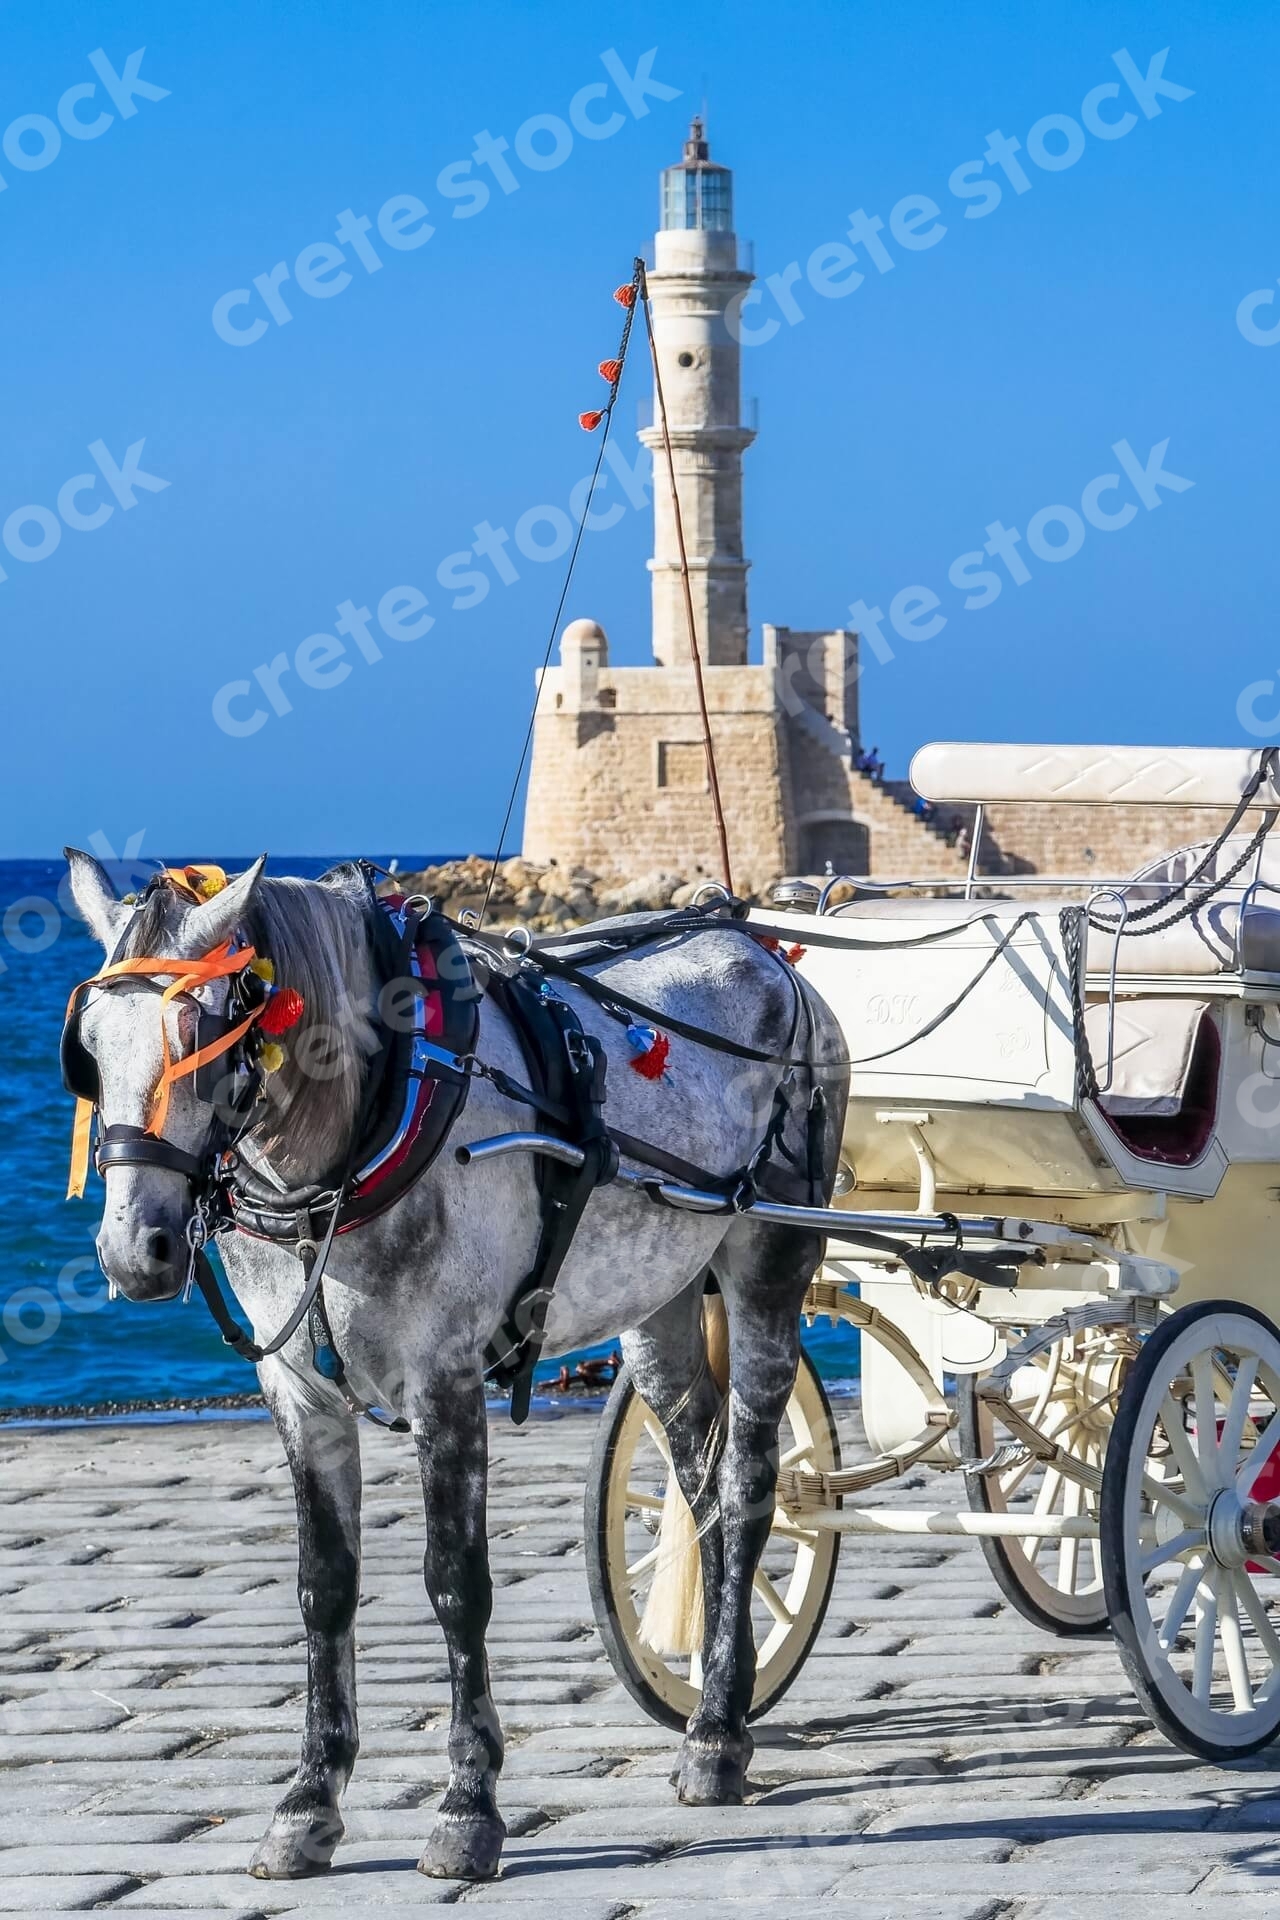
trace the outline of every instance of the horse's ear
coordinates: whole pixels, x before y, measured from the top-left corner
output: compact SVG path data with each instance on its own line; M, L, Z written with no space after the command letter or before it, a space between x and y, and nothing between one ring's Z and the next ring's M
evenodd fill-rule
M119 901L106 871L97 859L82 850L68 847L63 850L69 864L71 893L77 912L106 951L110 953L116 944L120 930L129 917L130 908Z
M182 921L181 946L187 956L202 956L229 941L234 935L247 910L264 868L267 856L264 852L247 871L231 880L226 887L188 912Z

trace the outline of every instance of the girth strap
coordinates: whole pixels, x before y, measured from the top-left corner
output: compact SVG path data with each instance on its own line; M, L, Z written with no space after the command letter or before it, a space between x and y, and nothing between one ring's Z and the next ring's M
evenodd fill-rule
M508 1081L509 1097L526 1100L551 1119L584 1152L581 1168L569 1169L543 1159L538 1168L542 1226L534 1263L517 1290L504 1320L489 1342L487 1374L511 1389L511 1418L519 1426L528 1416L535 1365L541 1353L552 1292L593 1190L616 1177L619 1153L604 1124L607 1058L601 1040L585 1033L575 1012L566 1002L542 993L526 976L493 978L488 990L513 1027L527 1060L533 1090Z

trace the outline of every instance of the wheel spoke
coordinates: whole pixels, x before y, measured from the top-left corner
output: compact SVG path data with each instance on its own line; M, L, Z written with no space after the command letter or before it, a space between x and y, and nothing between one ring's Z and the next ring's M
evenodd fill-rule
M1192 1690L1194 1698L1203 1704L1209 1704L1213 1676L1214 1658L1217 1636L1218 1601L1216 1589L1210 1580L1202 1578L1197 1590L1196 1619L1194 1633L1194 1661Z
M1202 1525L1205 1517L1206 1501L1198 1503L1148 1474L1144 1474L1142 1484L1145 1497L1154 1505L1163 1504L1186 1525Z
M1166 1653L1170 1652L1185 1620L1199 1585L1204 1562L1187 1565L1176 1586L1158 1634L1159 1644Z
M1257 1635L1262 1648L1271 1664L1272 1671L1257 1696L1259 1703L1269 1698L1280 1680L1280 1639L1247 1571L1238 1576L1236 1583L1240 1599Z
M1170 1394L1166 1393L1161 1403L1160 1422L1164 1429L1175 1461L1181 1471L1186 1492L1203 1503L1207 1503L1207 1490L1205 1478L1184 1426L1181 1409Z
M795 1617L785 1604L773 1583L761 1568L757 1568L752 1585L777 1623L789 1626L794 1625Z
M778 1463L779 1471L803 1463L812 1464L813 1439L809 1439L798 1443L781 1455Z
M1062 1482L1062 1475L1056 1467L1047 1467L1032 1510L1036 1516L1044 1516L1050 1513L1054 1508Z
M1259 1365L1259 1356L1249 1354L1241 1360L1226 1411L1219 1448L1221 1466L1220 1485L1229 1484L1237 1463L1249 1410L1250 1400Z
M1059 1591L1065 1594L1072 1594L1076 1591L1079 1542L1075 1538L1064 1537L1059 1545L1058 1585ZM1064 1483L1064 1495L1062 1509L1064 1515L1074 1517L1081 1513L1083 1504L1082 1490L1076 1482L1067 1479Z
M627 1487L625 1495L626 1508L661 1513L664 1506L664 1499L649 1492Z
M1196 1408L1196 1449L1205 1487L1219 1486L1218 1471L1217 1400L1211 1353L1204 1349L1193 1356L1191 1366Z
M649 1415L644 1422L646 1432L668 1467L672 1467L669 1446L665 1432L655 1416Z
M637 1561L628 1565L626 1571L628 1579L633 1581L642 1577L656 1566L661 1550L661 1541Z
M1235 1710L1242 1713L1252 1711L1255 1703L1249 1677L1240 1625L1236 1578L1233 1572L1227 1569L1222 1580L1222 1596L1224 1603L1221 1608L1219 1625Z
M1280 1444L1280 1411L1273 1411L1272 1416L1236 1477L1236 1494L1242 1500L1248 1499L1257 1478Z
M1206 1538L1203 1526L1183 1529L1180 1533L1143 1555L1140 1564L1144 1580L1157 1568L1170 1561L1180 1559L1186 1552L1206 1548Z

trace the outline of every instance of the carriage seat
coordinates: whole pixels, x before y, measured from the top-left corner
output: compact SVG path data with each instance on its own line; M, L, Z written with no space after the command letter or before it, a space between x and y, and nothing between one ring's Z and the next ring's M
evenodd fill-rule
M1280 974L1280 853L1264 846L1257 893L1244 894L1255 873L1252 858L1233 883L1233 890L1208 901L1194 912L1153 934L1142 934L1143 921L1137 921L1121 940L1117 971L1122 975L1209 977L1239 970L1249 973ZM1208 842L1170 853L1140 869L1121 890L1132 911L1155 901L1187 880L1204 857ZM1091 928L1088 961L1091 973L1110 970L1115 937L1105 929ZM1249 844L1247 836L1234 836L1224 843L1203 878L1224 876L1233 869ZM1104 897L1094 906L1097 917L1111 921L1118 917L1115 901ZM1168 912L1176 911L1183 895L1171 900ZM1150 917L1165 920L1164 912Z
M1221 1042L1208 1000L1143 998L1116 1001L1110 1083L1096 1101L1115 1133L1137 1156L1165 1164L1186 1165L1198 1160L1208 1144L1216 1120ZM1085 1009L1085 1024L1091 1057L1100 1083L1106 1085L1110 1010L1106 1002L1094 1002Z
M1247 973L1280 974L1280 895L1274 904L1256 897L1243 904L1239 895L1212 901L1185 918L1154 933L1142 934L1140 921L1121 939L1117 973L1123 975L1211 977L1241 970ZM1111 968L1114 935L1105 928L1090 928L1088 962L1090 973L1105 973ZM1116 916L1115 903L1109 898L1098 901L1094 912L1112 921ZM1152 897L1149 889L1125 888L1132 906Z
M1142 920L1120 940L1118 975L1209 978L1237 971L1280 975L1280 871L1274 883L1244 901L1240 889L1210 901L1194 913L1154 933L1141 933ZM836 908L830 917L838 926L881 921L962 924L982 919L990 904L979 900L960 902L953 898L901 898L858 900ZM1154 864L1120 888L1132 910L1157 899L1186 876L1204 850L1192 848ZM1094 927L1089 934L1088 967L1091 975L1110 973L1115 935L1105 927ZM1053 914L1059 905L1079 907L1083 901L1021 896L1016 902L1002 901L999 908L1006 917L1011 904ZM1113 922L1118 915L1115 900L1103 896L1092 908L1096 918ZM1232 862L1229 856L1221 860L1224 872ZM1181 896L1169 904L1174 912Z

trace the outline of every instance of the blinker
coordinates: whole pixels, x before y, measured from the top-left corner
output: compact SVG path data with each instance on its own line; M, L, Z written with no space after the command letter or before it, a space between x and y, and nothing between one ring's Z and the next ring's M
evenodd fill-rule
M228 1055L248 1046L267 1003L267 984L251 970L257 954L251 946L233 951L229 942L202 958L142 957L113 962L75 988L69 1000L60 1045L63 1085L77 1098L68 1198L82 1196L87 1175L93 1115L102 1097L97 1065L79 1035L84 994L94 985L110 987L129 981L160 992L163 1065L145 1132L156 1141L161 1139L173 1083L192 1074L197 1097L211 1103L226 1097ZM189 1055L172 1060L163 1015L165 1004L181 996L192 997L196 988L220 978L230 981L227 1013L215 1014L198 1005L196 1044ZM241 1117L256 1096L258 1077L250 1071L227 1103L232 1119ZM170 977L169 985L160 988L156 975Z

